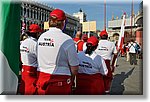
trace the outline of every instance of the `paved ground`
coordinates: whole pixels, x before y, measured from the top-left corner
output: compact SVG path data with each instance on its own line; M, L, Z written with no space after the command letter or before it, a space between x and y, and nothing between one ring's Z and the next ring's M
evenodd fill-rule
M116 67L114 74L113 82L112 83L111 90L110 94L113 95L142 95L143 93L143 79L142 79L143 77L142 72L143 74L142 60L140 59L136 60L139 62L137 62L138 64L134 66L132 65L130 65L130 63L126 61L125 57L119 57L118 62L118 67Z

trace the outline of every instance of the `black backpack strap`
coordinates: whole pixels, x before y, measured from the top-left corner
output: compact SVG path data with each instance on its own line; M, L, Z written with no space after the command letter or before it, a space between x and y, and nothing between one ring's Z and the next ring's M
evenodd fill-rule
M135 49L136 50L135 46L133 44L132 43L131 46L128 48L130 49L132 45Z

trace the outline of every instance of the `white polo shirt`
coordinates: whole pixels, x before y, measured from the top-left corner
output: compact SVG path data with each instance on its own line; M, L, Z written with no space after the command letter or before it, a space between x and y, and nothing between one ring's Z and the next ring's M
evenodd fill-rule
M63 33L60 29L53 27L52 26L49 30L41 35L38 40L38 63L39 65L37 70L41 72L52 74L63 75L71 75L70 71L69 66L75 66L79 65L78 56L77 58L77 53L76 51L74 42L71 37L66 34Z
M98 46L96 50L96 53L101 56L106 60L111 60L112 58L113 53L117 53L117 50L114 43L107 40L100 40Z
M95 53L97 52L93 52L92 55L89 56L87 53L86 55L84 51L83 51L78 54L79 62L79 68L78 73L93 74L101 73L103 75L107 75L108 71L108 70L105 63L104 59L100 56Z
M130 53L136 53L135 46L136 48L136 43L131 42L131 43L128 44L129 52Z
M29 37L23 41L22 42L20 46L21 62L22 60L23 65L31 66L36 67L38 66L37 59L36 51L37 47L37 40L36 39L32 37Z

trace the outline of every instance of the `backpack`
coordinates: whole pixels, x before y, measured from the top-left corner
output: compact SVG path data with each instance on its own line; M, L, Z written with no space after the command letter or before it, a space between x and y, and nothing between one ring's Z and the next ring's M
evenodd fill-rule
M132 45L135 49L135 52L138 53L139 52L140 46L136 43L135 47L132 43L131 45L128 49L132 48L131 47Z
M135 51L136 49L136 53L139 53L140 49L140 47L136 42Z

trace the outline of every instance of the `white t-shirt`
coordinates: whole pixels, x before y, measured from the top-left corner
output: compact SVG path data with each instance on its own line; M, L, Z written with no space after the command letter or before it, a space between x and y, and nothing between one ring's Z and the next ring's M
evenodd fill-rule
M135 46L136 48L136 43L131 42L131 43L128 44L129 52L130 53L136 53Z
M100 56L95 53L97 52L93 52L90 56L83 51L78 54L79 62L79 68L78 73L93 74L101 73L103 75L107 75L108 71L108 70L105 63L104 59Z
M36 67L38 66L37 59L37 54L36 53L37 49L36 51L37 47L37 40L36 39L32 37L29 37L23 41L22 42L20 46L21 62L22 60L23 65L31 66Z
M63 33L60 29L53 27L46 32L41 35L38 40L38 63L39 65L37 70L45 73L61 75L71 75L70 71L69 66L75 66L79 65L78 56L77 58L77 53L76 51L74 42L71 37Z
M98 46L96 50L96 53L101 56L103 57L101 58L104 58L106 60L111 60L113 54L118 52L117 51L117 50L114 43L107 40L100 40Z

